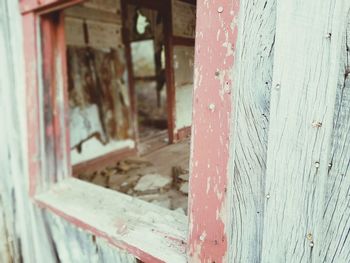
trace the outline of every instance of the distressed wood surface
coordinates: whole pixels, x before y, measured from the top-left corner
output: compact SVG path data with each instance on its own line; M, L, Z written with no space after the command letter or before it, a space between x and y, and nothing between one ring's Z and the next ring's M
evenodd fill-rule
M230 159L230 183L228 188L231 212L231 226L228 230L231 235L229 252L232 262L261 262L261 254L263 223L265 176L268 140L268 125L270 98L270 93L272 82L273 54L274 49L276 0L264 1L249 1L241 0L240 5L238 32L238 43L235 61L233 96L233 123L231 132Z
M191 163L189 199L189 221L188 258L189 262L228 262L228 243L227 228L232 227L228 223L227 193L228 179L228 171L229 131L231 111L231 93L233 64L237 37L237 19L239 8L239 1L224 2L220 1L197 1L197 21L195 54L193 114L191 157Z
M342 49L342 41L350 2L341 0L309 1L285 0L277 3L276 35L270 117L269 138L267 162L262 257L262 262L349 262L349 244L347 239L349 231L349 211L346 205L348 198L343 193L348 190L346 167L349 161L346 150L342 151L340 147L345 147L346 143L342 139L349 131L342 130L342 137L337 138L334 145L340 152L335 152L333 156L338 159L332 161L331 146L336 96L339 72L339 62ZM344 118L343 125L347 125L348 119ZM336 189L342 179L341 189ZM330 162L336 164L329 167ZM345 101L343 96L344 105L348 106ZM327 193L332 193L331 199Z
M9 163L9 155L10 151L8 143L8 133L6 129L2 128L0 131L0 145L2 145L2 150L0 150L0 168L2 172L0 176L0 262L10 263L14 260L19 260L15 253L18 253L18 245L14 242L15 236L14 220L15 216L14 214L15 206L14 199L11 195L11 188L12 180L7 179L5 182L4 177L9 175L11 172ZM5 88L8 84L9 80L6 76L7 74L7 64L12 59L5 53L9 46L7 41L8 37L8 32L6 29L7 17L5 14L6 6L0 3L0 56L3 58L0 61L0 110L4 115L2 119L2 124L7 124L8 120L6 116L8 111L5 107L7 91Z
M0 204L0 217L5 218L5 229L0 226L0 247L6 249L7 255L0 249L0 262L18 262L41 263L55 263L60 261L64 263L106 262L135 263L136 259L126 252L122 252L115 247L112 248L102 240L96 239L90 234L79 230L74 226L57 217L53 216L51 212L44 213L33 204L28 194L29 187L27 150L28 136L26 132L26 95L23 63L24 59L22 32L22 19L19 12L18 1L0 1L0 53L2 58L0 62L0 107L3 114L0 132L0 140L3 150L0 151L0 167L2 172L0 176L0 199L4 205ZM6 236L1 234L6 232Z
M236 27L238 6L227 12L227 6L216 1L197 3L201 15L197 35L197 49L195 105L195 117L198 121L194 130L191 188L190 231L189 262L335 262L346 263L350 262L349 164L350 93L349 72L349 2L345 0L301 1L285 0L277 3L277 33L274 52L271 48L273 44L274 1L242 2L238 28L239 35L235 75L232 74L233 56L229 51L233 39L228 24L232 22L232 28ZM13 256L18 263L21 255L28 262L135 262L135 258L87 232L83 231L49 211L43 212L33 205L27 194L29 183L27 179L27 143L24 78L21 25L17 1L1 1L0 7L0 56L0 95L3 129L0 129L0 142L6 150L0 154L0 253L7 260ZM228 139L229 130L228 113L232 104L224 92L227 79L230 85L233 76L234 122L230 147ZM268 96L270 87L272 95L269 121L259 116L268 112ZM226 165L229 160L230 190L225 194L228 183ZM274 53L273 80L270 85L272 55ZM264 128L269 129L268 150L266 158L266 132ZM260 215L254 215L263 208L264 222L262 227ZM263 179L267 157L266 188ZM233 209L228 216L225 201ZM37 156L33 156L29 163L35 164ZM230 149L230 160L225 157ZM70 207L62 204L66 210Z
M40 195L35 198L39 205L51 211L88 232L92 233L107 240L110 243L128 251L142 260L146 262L173 262L175 263L186 262L186 246L185 248L187 229L187 217L183 214L150 204L133 197L111 190L106 189L74 178L69 178L54 186L50 191Z
M316 244L315 258L314 262L350 262L350 173L349 169L350 161L350 73L350 14L349 12L346 21L346 30L343 35L341 41L341 54L338 84L336 95L336 99L333 122L333 128L331 142L331 150L328 156L328 168L324 194L323 198L324 202L322 209L322 220L317 227L320 237L314 241L321 244Z

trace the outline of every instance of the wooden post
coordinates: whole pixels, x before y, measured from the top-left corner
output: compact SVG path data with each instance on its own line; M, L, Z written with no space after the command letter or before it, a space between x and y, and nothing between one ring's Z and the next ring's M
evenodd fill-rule
M191 170L189 198L189 215L190 225L189 229L188 252L189 262L228 262L228 238L227 234L228 222L226 205L227 201L229 140L229 132L231 113L231 86L235 47L237 38L237 26L234 22L237 18L239 7L238 1L226 2L217 0L209 2L197 1L197 21L195 51L195 79L194 88L191 165Z

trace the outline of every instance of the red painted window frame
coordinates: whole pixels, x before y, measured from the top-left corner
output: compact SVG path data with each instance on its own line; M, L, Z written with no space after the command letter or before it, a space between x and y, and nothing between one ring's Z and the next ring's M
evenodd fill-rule
M216 0L209 3L202 1L197 1L197 16L195 64L195 85L193 97L193 115L191 157L191 170L189 204L189 236L187 244L188 262L227 262L229 238L227 233L230 223L227 191L228 183L229 137L231 113L231 101L232 71L234 60L234 50L237 39L236 27L232 27L232 23L237 19L239 11L239 0L230 1ZM47 191L63 178L69 177L71 173L69 161L69 135L67 127L67 89L63 19L59 15L55 20L45 19L45 15L83 1L84 0L21 0L21 9L23 20L24 46L26 70L27 123L28 135L29 163L29 194L34 200L37 194ZM40 146L44 136L50 137L53 144L52 160L49 160L47 167L42 167L40 156L44 154ZM55 97L42 98L39 85L51 85L65 98L62 102ZM45 127L41 127L42 109L40 105L46 100L51 100L48 110L53 112ZM156 261L151 255L137 255L142 259ZM57 71L57 58L60 58L60 71ZM38 24L39 18L42 22L43 28L39 30ZM39 50L43 52L43 61L40 61ZM44 46L40 46L42 42L42 32L45 37ZM62 76L57 76L58 72L63 72ZM222 36L217 38L220 30ZM61 79L60 84L55 80ZM43 73L43 80L39 73ZM37 131L42 131L40 136Z

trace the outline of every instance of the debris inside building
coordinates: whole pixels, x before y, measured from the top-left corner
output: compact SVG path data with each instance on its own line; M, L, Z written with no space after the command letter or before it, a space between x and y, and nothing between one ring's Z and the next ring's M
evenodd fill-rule
M158 205L186 214L189 174L190 137L192 112L195 16L195 2L191 3L178 0L173 1L171 7L160 3L148 4L143 1L134 0L118 2L90 0L65 10L65 27L67 58L71 160L74 176L86 181L127 194Z

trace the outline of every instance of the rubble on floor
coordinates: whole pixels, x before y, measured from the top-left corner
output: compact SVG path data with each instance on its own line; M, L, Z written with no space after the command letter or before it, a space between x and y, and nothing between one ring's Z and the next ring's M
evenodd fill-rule
M187 210L189 171L188 161L189 159L189 140L176 145L168 145L149 154L142 157L131 157L118 162L114 165L106 167L103 169L89 173L85 173L78 175L80 179L136 197L148 202L185 214L187 214Z

